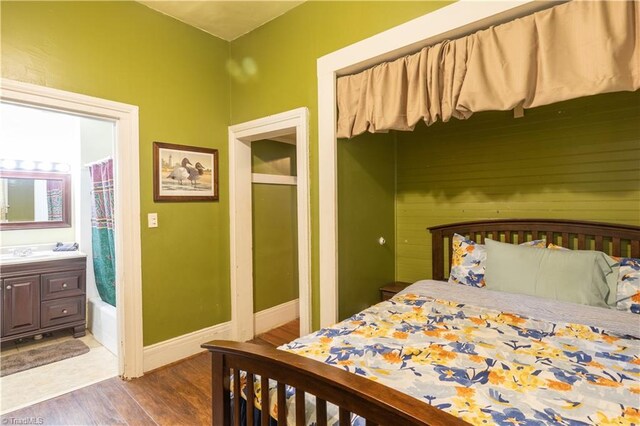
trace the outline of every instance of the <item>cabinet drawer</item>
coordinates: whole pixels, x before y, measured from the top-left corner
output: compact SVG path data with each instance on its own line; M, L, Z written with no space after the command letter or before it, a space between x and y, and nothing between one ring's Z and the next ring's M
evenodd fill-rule
M78 296L84 294L84 270L75 270L56 273L44 274L41 277L41 297L43 301L48 300L67 297Z
M42 302L41 307L41 327L43 328L83 320L85 317L85 297L83 296L68 298L58 299Z

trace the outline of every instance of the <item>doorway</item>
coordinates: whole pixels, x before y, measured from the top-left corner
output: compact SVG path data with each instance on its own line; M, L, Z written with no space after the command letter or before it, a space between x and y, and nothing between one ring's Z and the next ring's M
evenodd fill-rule
M113 245L113 154L115 142L115 122L2 101L0 105L0 139L4 142L0 148L0 219L3 286L1 290L3 303L2 320L2 376L0 380L2 411L7 412L118 375L118 355L115 292Z
M232 325L234 338L241 341L251 340L256 332L254 309L254 278L253 191L252 184L295 186L294 194L279 194L295 202L297 265L298 303L301 336L307 334L311 331L310 278L310 217L308 150L308 111L306 107L293 110L229 127L230 207L231 288L232 300ZM253 157L252 144L259 141L262 146L280 143L295 146L295 172L289 175L270 173L253 173L252 164L256 162ZM266 318L270 315L278 315L280 311L266 310L259 312L260 318ZM291 303L281 309L296 309ZM280 158L291 158L290 154Z
M118 233L115 239L115 263L117 267L115 274L116 288L117 335L118 375L124 378L135 378L143 375L142 310L140 221L139 154L138 117L138 107L93 97L5 79L1 81L2 90L1 97L2 102L75 115L114 123L114 131L115 141L113 155L114 162L113 179L115 191L118 195L114 204L114 222Z

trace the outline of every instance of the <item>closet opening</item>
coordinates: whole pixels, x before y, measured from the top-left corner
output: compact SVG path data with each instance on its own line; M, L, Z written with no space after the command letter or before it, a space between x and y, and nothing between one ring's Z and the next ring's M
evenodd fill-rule
M296 136L294 132L279 137L252 142L252 214L254 335L258 335L288 323L299 319L299 294L297 232L297 205Z
M242 341L250 340L256 335L299 319L300 335L308 334L311 329L310 272L308 134L308 109L301 108L229 127L230 201L231 230L230 234L231 264L232 322L234 339Z

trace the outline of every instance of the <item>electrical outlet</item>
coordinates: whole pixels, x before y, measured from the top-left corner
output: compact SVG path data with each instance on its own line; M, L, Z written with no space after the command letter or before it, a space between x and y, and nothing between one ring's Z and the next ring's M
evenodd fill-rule
M154 228L158 227L158 217L157 213L149 213L148 216L148 227L150 228Z

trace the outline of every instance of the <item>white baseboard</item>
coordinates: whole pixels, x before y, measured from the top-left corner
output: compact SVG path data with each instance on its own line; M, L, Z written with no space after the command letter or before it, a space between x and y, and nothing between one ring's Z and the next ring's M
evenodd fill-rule
M143 371L147 372L191 356L203 351L200 345L212 340L232 340L232 331L231 322L226 322L173 338L168 340L144 347L143 354ZM260 334L299 318L299 301L296 299L259 312L254 314L254 334Z
M260 334L280 326L296 319L299 317L299 299L295 299L293 300L261 311L254 314L254 334Z
M229 340L232 336L232 331L231 322L225 322L200 330L173 338L168 340L144 347L143 354L143 366L144 372L152 370L188 357L204 351L200 346L202 344L212 340Z

